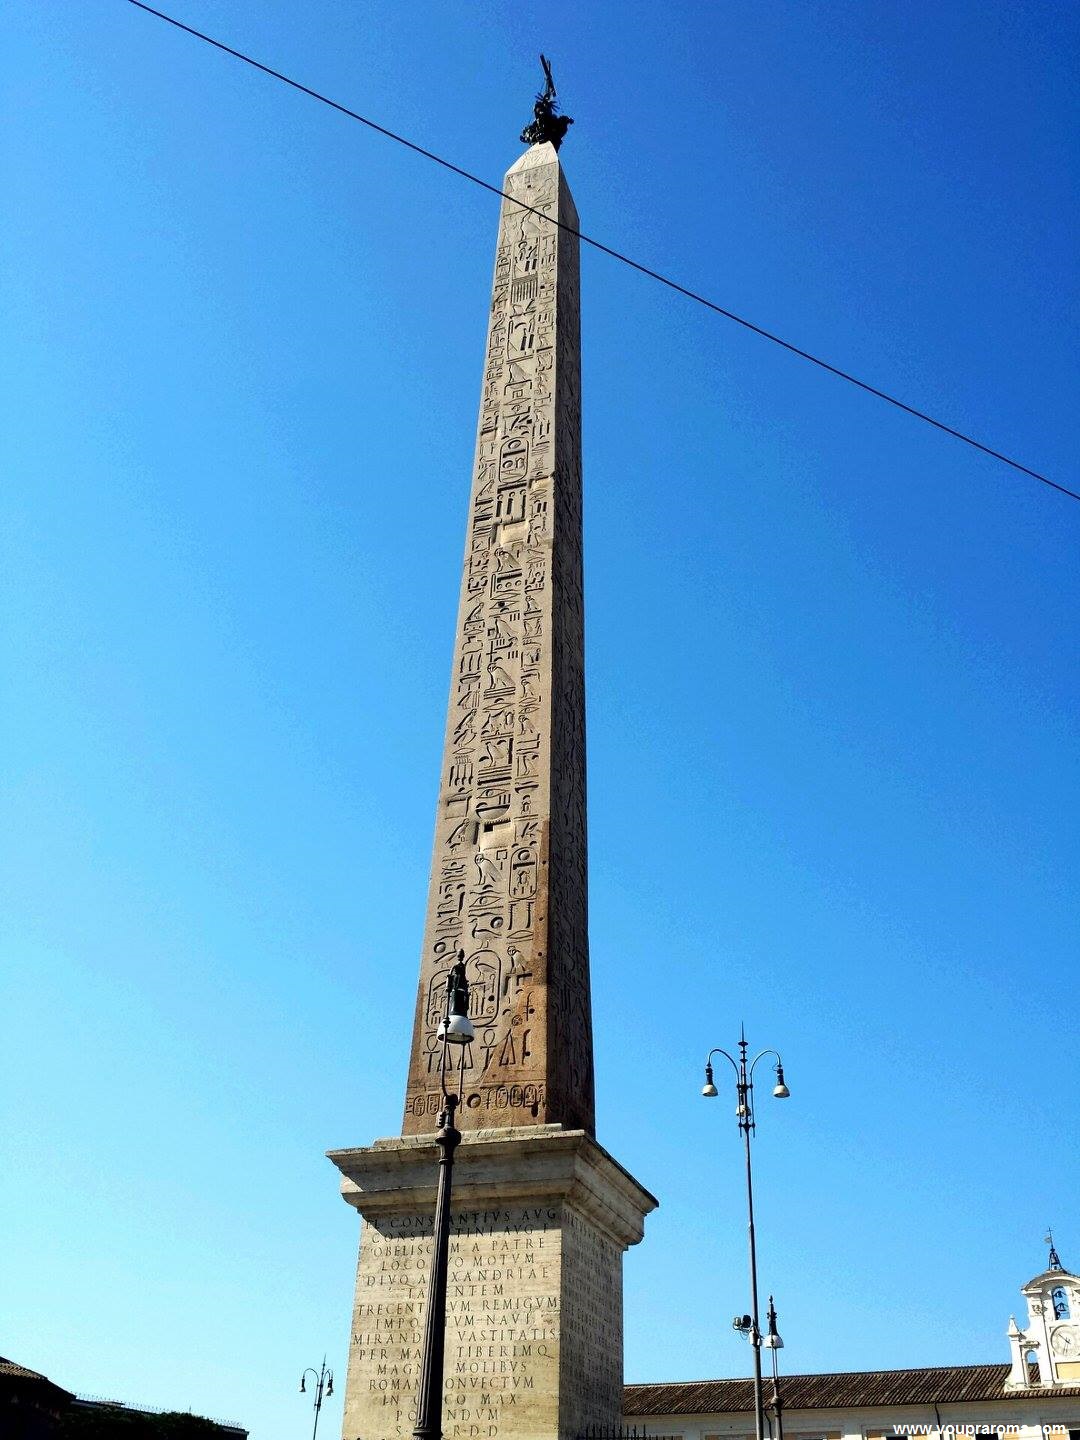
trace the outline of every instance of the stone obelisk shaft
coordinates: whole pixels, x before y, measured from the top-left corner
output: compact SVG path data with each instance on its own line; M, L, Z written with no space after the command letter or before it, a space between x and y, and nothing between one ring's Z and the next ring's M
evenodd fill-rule
M534 145L505 176L507 199L502 204L426 922L402 1133L432 1132L441 1105L437 1027L442 1015L447 973L460 948L465 951L476 1039L466 1055L465 1090L458 1123L463 1130L555 1123L594 1132L593 1069L587 933L578 247L576 210L553 146Z
M577 220L553 145L538 142L507 173L504 200L501 217L425 936L402 1136L330 1154L343 1177L342 1194L363 1216L342 1440L402 1440L414 1431L425 1333L442 1318L427 1311L436 1187L441 1042L437 1040L447 973L460 949L466 953L474 1041L454 1050L466 1060L450 1215L444 1344L443 1434L485 1440L573 1440L591 1427L613 1433L622 1404L622 1255L639 1240L654 1200L593 1137L593 1078L587 940Z

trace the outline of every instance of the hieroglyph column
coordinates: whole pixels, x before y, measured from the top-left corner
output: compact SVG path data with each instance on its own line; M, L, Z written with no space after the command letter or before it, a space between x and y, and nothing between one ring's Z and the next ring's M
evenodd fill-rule
M403 1127L405 1135L432 1131L441 1104L437 1028L443 1012L447 971L464 949L477 1039L466 1056L465 1095L458 1122L462 1129L555 1122L592 1132L595 1124L587 927L579 279L577 214L555 150L544 143L530 148L505 176L507 199L502 202L425 929Z
M574 1440L588 1427L615 1427L622 1407L622 1256L642 1238L644 1217L657 1203L595 1140L587 929L577 216L552 143L537 143L507 173L500 224L426 922L402 1135L330 1154L343 1175L343 1197L363 1215L344 1414L343 1440L403 1440L413 1432L432 1245L442 1044L436 1040L449 968L464 949L475 1040L454 1053L466 1064L450 1221L443 1411L444 1435L487 1440Z

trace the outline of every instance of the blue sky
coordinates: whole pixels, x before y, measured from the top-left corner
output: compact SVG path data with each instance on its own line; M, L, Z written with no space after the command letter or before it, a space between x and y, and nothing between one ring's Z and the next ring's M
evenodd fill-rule
M399 1131L498 202L122 3L13 4L6 18L3 433L5 588L2 1138L0 1350L78 1390L236 1418L260 1440L286 1440L310 1421L296 1377L325 1352L343 1380L358 1227L322 1151ZM916 423L593 253L583 263L591 923L600 1141L662 1200L626 1270L626 1377L646 1381L747 1373L749 1353L728 1326L747 1301L740 1160L733 1113L697 1099L704 1051L738 1038L783 1050L792 1100L761 1103L756 1155L762 1288L776 1292L789 1371L1005 1360L1004 1328L1053 1222L1065 1263L1080 1266L1077 1021L1077 505ZM544 48L575 126L562 153L585 230L1076 489L1076 10L1056 3L797 3L496 5L186 0L174 13L496 182L517 156Z

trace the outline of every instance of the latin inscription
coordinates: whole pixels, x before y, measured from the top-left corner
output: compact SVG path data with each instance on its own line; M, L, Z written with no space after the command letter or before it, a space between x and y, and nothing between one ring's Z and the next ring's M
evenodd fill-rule
M540 1411L557 1417L560 1316L561 1233L559 1209L540 1205L463 1212L453 1215L447 1300L444 1431L447 1436L494 1437L524 1433ZM398 1216L365 1225L353 1325L349 1394L356 1413L348 1415L345 1436L363 1440L411 1435L414 1419L431 1243L431 1217Z
M563 1227L563 1279L561 1326L563 1365L561 1379L564 1397L564 1425L572 1435L582 1433L590 1426L609 1427L617 1423L623 1409L621 1249L575 1213L566 1209Z
M452 1218L448 1291L443 1422L445 1436L510 1440L616 1422L621 1405L621 1250L568 1208L540 1204L458 1212ZM394 1440L411 1435L414 1422L431 1243L431 1218L407 1214L364 1224L352 1334L344 1440Z

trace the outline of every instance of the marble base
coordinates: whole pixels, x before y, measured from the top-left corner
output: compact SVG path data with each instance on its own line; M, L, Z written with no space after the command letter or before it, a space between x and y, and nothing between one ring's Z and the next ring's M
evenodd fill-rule
M622 1408L622 1254L642 1238L644 1218L658 1203L584 1131L551 1126L469 1132L455 1158L447 1308L443 1431L448 1440L575 1440L588 1426L618 1426ZM328 1152L343 1176L342 1195L363 1217L342 1440L402 1440L412 1435L429 1264L438 1154L432 1135L379 1140L373 1146Z

